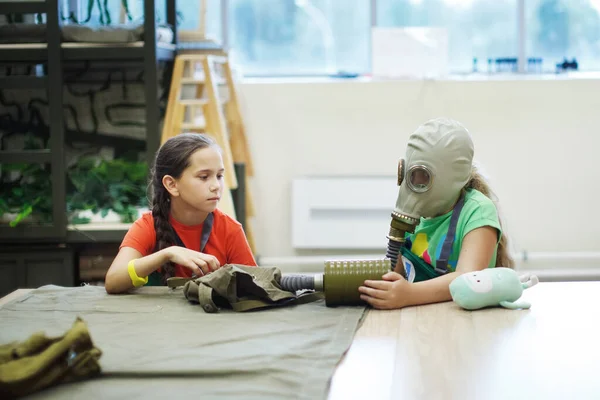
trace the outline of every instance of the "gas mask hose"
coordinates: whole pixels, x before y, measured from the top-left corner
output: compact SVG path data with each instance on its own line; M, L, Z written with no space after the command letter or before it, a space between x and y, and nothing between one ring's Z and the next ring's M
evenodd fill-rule
M394 270L397 266L400 255L400 249L404 246L405 240L405 236L407 232L413 233L416 226L416 219L408 217L404 217L400 214L393 212L391 215L392 219L390 225L389 234L387 235L388 243L386 257L391 260L391 269ZM398 272L404 276L406 275L403 265L400 263ZM410 218L411 223L407 222Z
M386 255L386 256L391 262L391 266L396 266L397 264L400 252L400 249L403 245L403 243L395 240L389 239L388 244ZM391 267L392 270L396 267Z
M283 275L281 278L280 285L283 289L287 291L294 292L301 290L316 290L316 286L319 286L315 282L315 277L307 275L299 275L291 274L289 275ZM322 286L321 289L317 291L322 291Z
M389 259L355 260L326 261L325 264L324 272L311 275L301 275L291 274L282 276L279 283L282 289L293 293L299 290L313 290L324 293L326 306L351 305L367 305L364 301L360 299L360 293L357 289L364 284L364 280L381 280L383 275L387 273L391 270L391 264Z

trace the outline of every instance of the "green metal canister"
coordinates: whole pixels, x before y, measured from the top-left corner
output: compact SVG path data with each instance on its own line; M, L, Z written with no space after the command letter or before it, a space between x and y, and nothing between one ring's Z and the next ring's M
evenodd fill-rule
M326 261L323 276L323 289L325 296L326 306L349 305L365 305L366 303L360 299L360 293L357 289L364 284L364 280L381 280L383 275L391 271L391 263L390 259L383 259L379 260L354 260Z

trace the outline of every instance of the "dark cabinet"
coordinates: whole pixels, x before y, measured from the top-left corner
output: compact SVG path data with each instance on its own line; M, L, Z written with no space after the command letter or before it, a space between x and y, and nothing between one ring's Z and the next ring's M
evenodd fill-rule
M0 297L20 288L35 288L46 285L73 286L78 284L78 275L76 269L75 252L69 247L45 246L25 247L15 246L13 247L0 247Z

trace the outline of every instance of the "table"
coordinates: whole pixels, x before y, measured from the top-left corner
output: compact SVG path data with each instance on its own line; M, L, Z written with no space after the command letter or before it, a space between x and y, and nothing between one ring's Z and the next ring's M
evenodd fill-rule
M369 398L375 399L600 399L600 379L596 376L600 368L600 311L596 308L600 303L600 282L554 282L539 284L525 291L522 298L533 303L530 310L489 309L473 311L462 310L452 302L415 307L392 311L371 311L358 331L351 347L339 366L332 380L329 399Z
M452 302L414 307L392 311L370 310L358 331L351 346L332 378L329 399L559 399L567 398L582 399L600 399L600 380L595 376L600 369L600 312L595 308L600 302L600 282L554 282L539 284L525 291L522 298L533 303L530 310L508 310L496 308L473 311L462 310ZM0 305L27 293L29 289L20 289L0 299Z

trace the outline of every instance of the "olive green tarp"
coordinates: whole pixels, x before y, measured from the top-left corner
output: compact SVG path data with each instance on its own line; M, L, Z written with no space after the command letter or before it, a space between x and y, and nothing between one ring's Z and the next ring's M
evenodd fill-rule
M25 340L34 333L42 331L49 336L60 336L70 329L78 316L86 322L93 344L102 351L100 376L79 382L62 384L41 391L29 397L36 399L86 398L121 398L134 399L195 397L204 399L217 398L246 399L321 399L327 397L329 382L344 354L350 346L356 330L365 313L365 307L326 307L324 300L242 313L226 310L215 313L206 313L197 305L186 300L181 289L170 289L166 287L143 287L130 294L108 295L102 287L90 286L71 288L44 286L0 307L0 344Z

